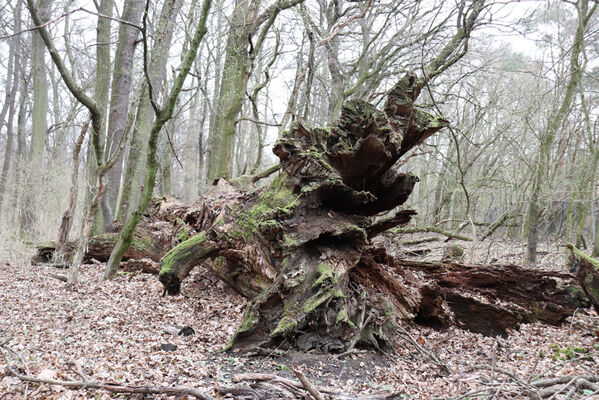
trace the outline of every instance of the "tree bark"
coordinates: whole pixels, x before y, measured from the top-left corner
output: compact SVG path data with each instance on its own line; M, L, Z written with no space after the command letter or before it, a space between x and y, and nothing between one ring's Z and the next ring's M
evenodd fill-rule
M139 30L130 25L121 24L119 30L119 36L114 63L109 116L107 136L108 145L105 158L109 159L111 154L117 153L127 124L133 69L133 58L139 34ZM106 175L106 189L102 201L102 210L104 229L108 232L113 230L113 222L120 187L123 159L122 152ZM139 25L143 9L143 0L126 1L121 19Z
M304 0L279 0L260 14L258 12L260 1L237 0L230 20L231 24L225 50L225 58L221 80L219 87L219 94L216 107L220 114L215 121L215 133L213 137L207 174L209 182L217 178L232 179L232 170L236 121L242 109L249 78L253 67L253 62L260 51L265 39L277 16L282 10L292 7L302 2ZM254 44L253 39L258 32L258 37ZM259 33L257 28L264 24Z
M156 153L159 134L166 122L172 117L176 103L184 82L196 57L199 46L207 31L207 16L212 4L211 0L204 0L202 6L201 17L188 50L185 55L181 68L174 81L173 85L163 103L150 132L148 143L148 153L146 163L146 175L139 206L127 220L119 235L119 239L109 259L104 275L104 279L113 279L122 258L132 242L134 231L142 215L146 210L152 195L155 183L157 168Z
M22 230L31 234L34 230L36 218L32 196L36 193L35 188L41 183L41 176L40 172L43 167L44 155L47 133L48 88L45 59L45 48L40 32L35 31L32 35L31 54L31 75L33 98L31 126L31 142L29 152L29 162L27 186L24 192L24 203L23 207ZM36 2L42 19L46 20L52 0L41 0Z
M579 283L595 309L599 314L599 261L588 256L571 244L567 244L567 246L570 251L570 258L571 270L576 271L576 275Z
M148 83L145 81L137 109L136 116L130 143L130 147L123 179L123 184L120 198L116 213L116 219L121 222L125 221L131 210L137 207L143 183L142 167L148 139L154 116L150 100ZM149 78L152 83L153 90L158 93L161 89L166 71L166 65L168 53L172 39L177 14L182 4L181 0L168 0L163 5L157 27L157 38L152 49L148 68Z
M16 110L16 98L20 82L19 78L21 74L21 49L19 36L14 36L11 42L9 53L9 64L7 69L6 82L6 97L0 117L0 128L4 122L5 110L8 110L8 118L6 122L7 134L7 138L2 169L0 176L0 216L2 213L4 200L6 196L8 174L10 169L15 139L14 122ZM21 18L22 0L18 0L15 9L15 13L14 32L19 32L21 29Z

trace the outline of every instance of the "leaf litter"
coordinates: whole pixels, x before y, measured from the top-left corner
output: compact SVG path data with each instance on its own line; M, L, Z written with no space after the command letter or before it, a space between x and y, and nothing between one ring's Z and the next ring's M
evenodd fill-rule
M289 352L277 357L244 357L221 352L240 321L247 301L205 270L197 268L179 296L162 297L162 286L154 275L122 273L113 281L102 281L102 265L82 265L79 284L71 287L49 276L57 271L48 265L32 265L28 262L0 263L0 342L4 341L23 360L30 374L53 379L80 379L68 366L77 365L85 376L95 380L131 385L181 386L205 389L207 394L220 398L216 387L231 386L233 374L243 373L268 373L291 379L295 378L290 366L297 364L314 384L339 388L346 392L363 395L384 390L397 393L400 399L527 398L509 387L509 377L499 371L506 371L525 383L537 377L597 375L599 370L598 315L591 310L579 310L560 327L526 323L507 337L488 337L455 328L439 331L420 326L404 327L418 344L444 362L450 372L445 371L421 353L408 341L398 340L395 354L359 353L342 358L331 355ZM57 385L29 384L27 399L59 399L168 398L164 396L129 397L88 389L75 391ZM5 359L0 359L0 400L23 399L26 384L9 374ZM491 257L508 258L514 247L504 246L503 251ZM176 334L176 329L190 328L194 333L187 336ZM551 251L546 251L543 267L550 265ZM590 394L590 398L599 399L599 394ZM23 372L25 366L14 364ZM476 256L490 258L488 253Z

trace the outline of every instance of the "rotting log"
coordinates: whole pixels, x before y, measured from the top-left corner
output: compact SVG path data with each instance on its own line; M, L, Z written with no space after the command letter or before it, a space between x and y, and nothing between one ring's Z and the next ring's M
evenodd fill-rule
M244 194L221 180L211 196L204 197L215 209L213 224L201 239L190 239L189 245L184 243L163 258L160 278L169 293L176 294L192 262L187 256L177 254L181 249L198 248L196 264L210 256L212 268L220 278L251 299L243 320L229 346L241 349L256 346L291 346L306 350L314 349L327 352L344 352L353 343L386 349L392 348L397 322L411 318L418 306L418 295L387 270L384 264L373 262L368 253L370 239L387 229L408 223L415 211L403 209L390 218L375 221L375 215L392 210L406 201L418 179L415 175L397 172L391 167L409 150L446 125L447 121L429 114L414 104L423 83L414 74L408 72L391 91L383 111L364 101L354 100L345 104L338 121L329 128L313 127L299 120L278 140L273 150L280 160L280 172L268 188Z
M567 246L570 251L570 259L571 269L575 271L579 283L595 309L599 314L599 261L585 254L571 243L568 243Z
M408 260L397 260L389 266L405 275L408 270L423 277L416 278L408 273L408 280L412 286L416 287L420 284L424 289L425 304L444 302L448 307L432 310L426 306L419 310L416 318L417 322L437 326L446 326L450 321L465 329L485 334L504 335L511 329L516 329L520 323L528 323L537 321L558 326L578 308L585 308L589 306L588 300L577 284L574 275L564 273L540 271L515 265L490 265L486 264L470 265L448 261L438 262L424 262ZM432 282L433 287L423 282Z
M203 220L211 218L203 213L208 213L195 204L191 206L184 205L175 199L167 197L153 199L142 222L135 231L133 243L125 254L123 261L147 259L157 262L174 246L194 235L196 231L204 229ZM90 237L84 256L83 262L89 262L93 259L103 262L107 261L118 239L118 233L108 233ZM77 246L77 242L70 241L65 243L60 261L56 256L56 242L49 242L36 246L36 253L32 259L32 264L52 262L62 264L67 264L71 261Z

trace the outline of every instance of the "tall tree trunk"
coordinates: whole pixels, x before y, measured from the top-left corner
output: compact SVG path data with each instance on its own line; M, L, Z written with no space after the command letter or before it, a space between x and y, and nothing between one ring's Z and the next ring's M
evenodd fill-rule
M137 109L136 117L131 138L127 163L123 177L123 184L119 204L117 208L116 219L122 223L128 216L130 210L136 208L142 190L143 190L141 178L143 175L142 166L145 159L146 149L152 122L154 118L153 109L150 102L148 86L145 82ZM154 93L160 93L166 70L166 63L176 21L176 18L182 4L182 0L167 0L163 5L156 29L156 39L152 48L148 67L149 79L151 80Z
M281 11L301 3L304 0L279 0L258 15L261 0L236 0L234 9L230 21L230 27L225 50L225 58L222 77L220 84L218 101L216 105L219 116L216 121L208 169L208 180L212 181L216 178L231 179L234 153L235 129L238 118L242 108L250 74L251 74L254 60L259 53L266 37L276 18ZM258 37L255 42L253 38L258 32Z
M185 80L197 55L197 51L207 31L207 18L213 0L203 0L200 20L196 29L188 51L185 55L184 60L171 88L161 107L161 111L157 113L156 119L151 129L148 144L148 153L146 163L146 175L139 206L127 220L120 233L119 238L107 264L103 279L113 279L119 266L123 256L131 244L136 226L148 206L155 185L157 166L156 153L159 135L164 125L172 117L176 103Z
M31 142L29 152L29 163L28 186L25 192L25 201L23 213L24 217L22 221L24 223L23 230L32 233L33 229L36 225L36 214L34 211L34 202L33 197L37 190L41 185L41 172L43 168L44 154L47 136L48 87L45 59L45 48L43 40L38 32L33 32L32 36L31 59L31 74L33 94L32 126L31 131ZM43 20L46 20L52 1L53 0L41 0L36 3Z
M235 136L236 121L241 111L245 96L250 70L248 49L251 38L249 28L252 22L250 16L256 14L260 3L247 0L236 0L234 9L230 19L230 26L225 51L225 59L219 89L219 95L216 107L218 114L215 123L215 129L208 168L208 178L209 182L216 178L228 178L232 177L233 147ZM255 3L253 9L249 8L252 3Z
M21 184L26 157L26 142L25 138L26 134L27 114L28 114L27 105L27 96L21 96L19 103L19 109L17 119L17 142L15 167L14 191L11 205L11 209L20 211L14 216L18 217L11 221L19 227L19 236L23 235L21 221L23 217L21 203L22 203L23 191ZM26 81L23 81L24 90L28 88ZM25 71L21 71L21 75L23 75Z
M96 58L94 88L94 99L100 109L100 112L105 115L108 105L108 97L110 85L111 57L110 58L111 42L111 19L107 18L98 17L96 28L96 40L98 44L96 47ZM95 188L97 188L98 176L97 166L103 160L96 160L97 156L94 150L94 144L90 139L87 152L87 188L85 198L86 209L92 201L95 195ZM99 14L110 17L113 12L113 0L100 0L98 10ZM96 234L104 232L104 225L101 211L96 213L92 225L91 233ZM104 143L105 139L105 131L91 133L97 135L99 143Z
M8 89L8 83L10 82L10 90L7 89L5 104L8 109L8 118L6 122L7 134L7 139L2 168L0 175L0 217L3 211L3 206L6 195L7 187L7 181L12 159L15 135L14 128L14 123L16 107L16 98L20 81L19 79L21 71L21 58L20 39L18 35L12 38L9 51L9 64L7 70L6 80ZM21 29L21 18L22 0L18 0L16 6L14 17L15 18L13 31L18 33ZM4 122L4 116L0 120L0 128Z
M134 27L121 23L119 30L118 43L114 62L107 137L107 143L105 160L109 159L111 155L117 153L127 124L133 69L133 59L140 31ZM111 169L107 172L105 183L106 189L102 199L102 214L105 231L113 232L113 224L120 186L123 162L122 151ZM133 0L125 2L121 19L139 26L144 4L144 0Z

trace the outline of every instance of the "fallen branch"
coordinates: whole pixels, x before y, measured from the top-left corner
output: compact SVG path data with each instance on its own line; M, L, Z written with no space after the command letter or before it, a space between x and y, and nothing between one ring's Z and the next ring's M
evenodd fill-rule
M280 169L280 164L275 164L277 165L272 166L261 172L251 177L251 182L254 183L271 175Z
M52 272L49 276L56 279L67 283L68 279L66 275L56 274L52 274Z
M473 241L474 239L470 237L446 231L436 227L429 226L427 227L418 227L398 228L394 228L387 231L393 234L409 234L426 232L429 233L437 233L445 236L449 239L454 239L466 241Z
M320 392L316 388L303 374L302 372L298 370L297 366L293 365L292 370L297 377L300 381L305 389L313 396L315 400L324 400L324 398Z
M451 371L447 365L442 361L434 354L423 347L402 327L398 326L397 329L400 335L401 336L412 344L422 355L426 357L432 362L446 371L446 372L451 373Z
M220 394L232 394L237 393L241 390L247 393L252 392L256 399L269 399L273 398L274 390L282 388L286 391L294 392L298 390L308 391L303 383L278 376L273 374L255 373L234 374L231 380L234 384L247 381L255 381L250 384L250 388L216 388ZM398 394L386 391L371 394L362 396L345 393L333 388L327 387L319 387L313 386L314 390L321 394L321 398L325 398L322 394L326 394L328 398L338 400L380 400L397 398ZM264 396L259 392L265 392Z
M7 369L10 374L25 382L40 383L44 383L52 385L58 385L72 389L98 389L107 391L112 393L164 394L172 396L183 396L187 395L192 396L198 399L205 400L212 399L212 397L207 396L197 389L182 387L172 387L132 386L113 383L107 383L96 381L66 381L42 378L21 374L12 367L8 365Z
M400 241L399 243L404 246L416 245L426 243L440 241L439 237L433 236L435 237L430 237L421 239L411 240Z
M529 398L536 399L545 399L552 400L557 398L561 395L565 395L565 398L569 398L576 393L585 394L585 390L594 392L590 395L582 398L593 398L592 396L599 392L599 376L585 375L560 376L556 377L539 379L529 382L522 379L515 373L493 365L483 364L471 366L466 372L471 372L477 370L487 370L501 374L510 379L501 383L502 390L506 389L519 390L518 395L526 394ZM491 382L486 383L491 384Z
M479 241L483 241L492 234L509 219L514 218L517 216L515 215L510 215L512 210L508 210L494 222L491 224L487 231L483 234L479 240Z

